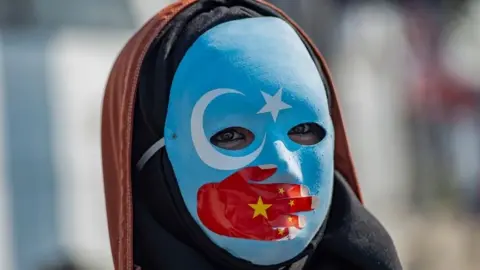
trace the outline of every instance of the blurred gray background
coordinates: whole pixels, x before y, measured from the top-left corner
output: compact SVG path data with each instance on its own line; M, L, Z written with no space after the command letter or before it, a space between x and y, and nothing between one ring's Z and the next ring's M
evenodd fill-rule
M327 59L340 95L354 157L368 208L382 221L394 238L406 270L477 270L480 259L480 0L354 1L350 0L271 0L294 18L314 40ZM114 59L127 40L146 20L173 0L0 0L0 267L7 270L68 269L112 269L105 215L100 154L100 112L104 86Z

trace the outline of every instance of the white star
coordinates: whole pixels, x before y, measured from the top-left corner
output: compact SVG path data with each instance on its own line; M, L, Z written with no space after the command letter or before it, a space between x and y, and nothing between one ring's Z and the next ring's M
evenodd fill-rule
M258 114L270 112L273 118L274 122L275 122L278 116L279 111L286 109L292 108L291 106L283 102L281 99L283 89L281 87L274 96L272 96L262 91L261 92L262 95L266 103L257 113Z

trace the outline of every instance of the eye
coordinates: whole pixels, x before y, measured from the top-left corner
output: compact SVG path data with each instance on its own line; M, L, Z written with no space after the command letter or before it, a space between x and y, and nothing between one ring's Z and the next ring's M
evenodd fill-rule
M292 128L288 133L289 138L293 141L299 144L304 145L312 145L317 143L321 141L326 135L326 131L322 127L315 123L302 123Z
M210 142L214 145L221 148L229 150L239 150L244 148L251 144L254 139L254 134L250 130L240 127L230 127L219 132L214 135L210 138Z

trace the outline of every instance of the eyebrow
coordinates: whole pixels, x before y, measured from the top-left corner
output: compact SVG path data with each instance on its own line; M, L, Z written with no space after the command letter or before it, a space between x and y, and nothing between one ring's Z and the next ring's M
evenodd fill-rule
M159 150L165 146L165 142L164 138L162 138L156 142L146 150L139 160L136 165L137 170L140 171L142 170L145 165Z

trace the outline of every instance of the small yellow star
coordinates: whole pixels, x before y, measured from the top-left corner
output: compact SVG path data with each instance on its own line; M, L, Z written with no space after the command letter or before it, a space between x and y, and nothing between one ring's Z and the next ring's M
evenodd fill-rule
M260 196L256 204L248 204L253 210L254 208L254 213L252 218L254 218L260 215L261 215L268 219L267 211L265 211L273 205L271 204L264 204L262 199Z
M292 217L288 217L288 221L289 223L293 223L293 218Z
M294 200L290 200L289 204L292 208L295 204Z
M283 195L285 192L284 188L279 188L278 191L279 194Z
M278 233L279 235L283 235L285 231L285 229L283 228L278 228Z

